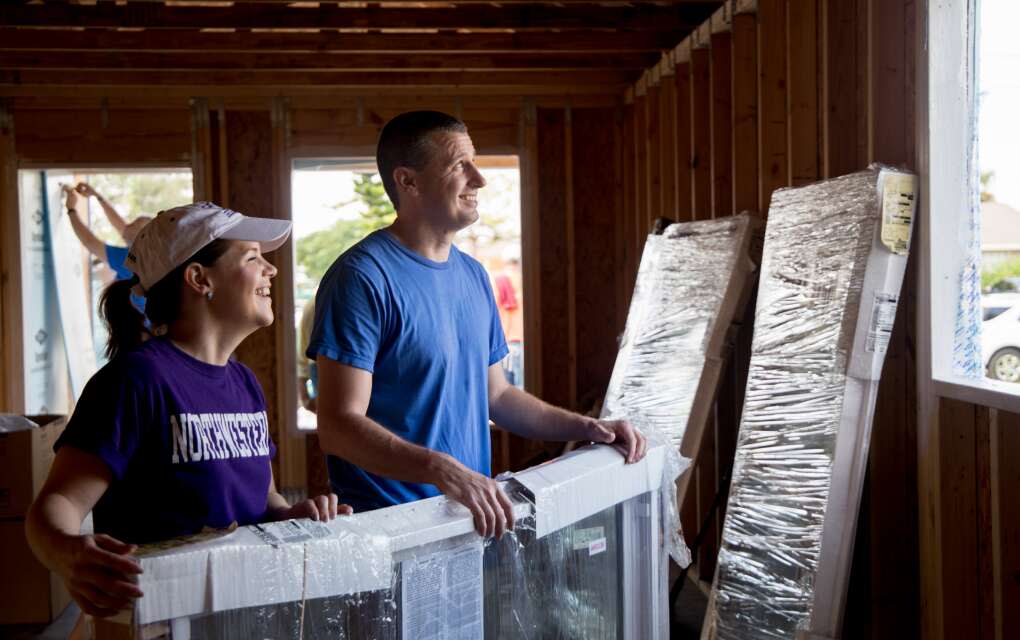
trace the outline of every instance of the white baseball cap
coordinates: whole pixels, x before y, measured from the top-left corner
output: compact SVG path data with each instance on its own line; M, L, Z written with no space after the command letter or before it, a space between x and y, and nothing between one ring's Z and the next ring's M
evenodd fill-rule
M292 222L285 220L251 217L209 202L198 202L161 211L141 229L130 246L124 265L140 279L139 292L143 294L164 277L214 240L219 239L259 242L263 253L275 250L285 242L291 232Z

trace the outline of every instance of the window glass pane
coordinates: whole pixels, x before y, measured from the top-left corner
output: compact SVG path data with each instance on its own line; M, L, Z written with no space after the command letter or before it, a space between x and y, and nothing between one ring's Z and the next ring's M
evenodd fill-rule
M989 378L1020 384L1020 331L1016 327L1014 310L1020 309L1020 152L1020 129L1016 125L1016 115L1020 107L1020 39L1016 38L1015 26L1020 23L1020 4L1012 0L982 0L979 5L978 29L978 172L977 187L980 212L980 251L982 303L981 344L981 372Z

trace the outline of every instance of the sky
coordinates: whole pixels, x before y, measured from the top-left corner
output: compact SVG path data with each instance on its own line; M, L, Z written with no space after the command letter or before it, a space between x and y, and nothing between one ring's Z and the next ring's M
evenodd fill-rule
M980 96L978 157L981 172L995 171L989 189L998 201L1020 210L1020 38L1016 29L1020 23L1020 0L981 0L979 7L980 32L978 41L980 73L979 82Z

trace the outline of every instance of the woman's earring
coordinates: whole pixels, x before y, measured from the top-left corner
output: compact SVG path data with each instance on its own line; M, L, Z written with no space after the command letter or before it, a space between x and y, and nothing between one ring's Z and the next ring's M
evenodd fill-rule
M206 293L206 298L211 301L213 298L213 292L212 290L208 290Z

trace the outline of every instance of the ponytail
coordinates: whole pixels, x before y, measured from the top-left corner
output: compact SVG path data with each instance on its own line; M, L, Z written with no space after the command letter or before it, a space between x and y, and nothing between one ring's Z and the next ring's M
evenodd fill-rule
M117 280L107 286L100 300L102 315L108 327L109 337L106 349L107 358L111 360L118 354L134 349L152 334L160 335L180 316L181 296L181 287L185 270L188 264L195 262L207 267L211 266L230 248L230 240L215 239L146 290L146 302L144 315L135 308L131 301L131 289L140 282L137 275L127 280ZM151 333L146 323L146 318L152 328Z
M140 345L148 334L145 322L145 316L134 307L131 300L131 288L139 283L138 277L134 275L131 279L115 281L108 285L101 296L100 305L109 335L105 351L107 358L112 359L119 353L133 349Z

